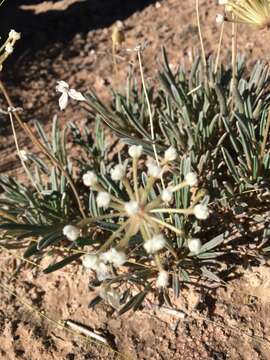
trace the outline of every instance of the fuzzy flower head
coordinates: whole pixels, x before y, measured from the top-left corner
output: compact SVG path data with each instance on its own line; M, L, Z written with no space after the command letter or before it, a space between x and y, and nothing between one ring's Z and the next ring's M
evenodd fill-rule
M171 162L175 160L176 160L177 156L177 152L175 148L172 146L171 146L165 151L164 156L164 161L167 163Z
M96 174L92 171L88 171L88 172L84 174L82 180L83 178L83 181L84 185L88 187L92 187L96 185L98 183L98 179Z
M156 282L156 286L159 288L163 288L168 286L169 282L169 275L165 270L161 270L158 275Z
M193 238L188 240L188 247L191 252L197 254L199 253L202 245L201 240L197 238Z
M225 10L227 15L224 20L235 22L245 23L260 29L269 28L270 24L270 4L269 0L219 0L219 4L225 6Z
M165 188L162 192L161 196L162 200L166 203L170 203L173 199L173 196L172 187L169 187Z
M108 208L111 200L111 196L110 193L103 191L101 192L99 192L96 199L97 201L97 206L106 209Z
M146 165L147 165L148 169L148 175L156 179L160 178L162 174L162 169L153 159L149 159Z
M79 238L80 234L80 229L75 226L71 225L65 225L63 229L63 235L65 235L69 241L75 241Z
M112 170L111 168L111 176L112 180L117 181L118 181L122 180L125 176L126 171L124 165L120 164L116 165Z
M101 254L100 258L106 265L106 263L110 263L114 265L115 267L119 267L121 266L127 261L124 253L120 251L118 251L114 248L112 248L106 252Z
M188 186L192 187L197 185L198 181L197 176L195 173L191 172L190 172L185 175L185 180Z
M69 84L62 80L57 82L56 91L60 93L61 93L61 95L59 99L59 106L61 111L65 109L67 107L69 98L71 98L77 101L84 101L86 100L84 96L79 92L74 89L70 89Z
M204 220L208 218L209 214L209 210L208 210L207 206L206 206L202 204L197 204L196 206L195 204L194 210L194 214L196 218L200 220Z
M128 150L129 155L133 158L137 158L137 159L141 156L143 148L141 145L133 145L129 148L129 152Z
M144 243L144 247L147 253L152 254L153 254L163 249L166 243L166 241L163 235L162 234L159 234L155 235Z

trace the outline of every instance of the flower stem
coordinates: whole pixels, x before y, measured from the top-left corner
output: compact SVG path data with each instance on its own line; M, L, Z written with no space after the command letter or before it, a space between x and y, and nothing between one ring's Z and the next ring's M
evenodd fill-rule
M54 157L46 148L40 141L32 131L30 127L29 127L27 123L23 122L17 112L15 110L14 115L15 117L21 127L26 133L35 145L48 157L52 164L58 168L63 174L66 178L73 192L78 204L79 209L83 218L86 218L86 215L78 193L70 175L69 174L58 160L54 158ZM0 89L4 96L9 106L10 107L14 107L12 102L5 88L4 84L0 80Z

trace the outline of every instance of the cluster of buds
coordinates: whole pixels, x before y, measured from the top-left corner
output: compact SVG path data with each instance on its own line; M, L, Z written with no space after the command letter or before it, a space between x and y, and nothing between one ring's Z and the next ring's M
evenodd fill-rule
M130 239L139 233L143 242L138 245L143 247L150 260L155 262L155 270L158 274L155 284L159 287L166 287L170 278L162 263L162 255L165 250L169 251L174 257L178 258L178 254L170 240L173 236L165 237L164 230L174 235L186 237L186 244L192 254L196 254L200 252L201 243L199 239L188 239L183 230L174 223L172 214L181 214L185 216L194 216L200 220L208 219L209 213L207 206L200 202L201 196L196 195L190 207L185 209L180 209L173 206L176 192L185 187L197 187L197 175L192 172L186 174L184 180L177 184L171 181L165 186L164 177L169 178L165 176L169 171L172 163L178 156L176 149L171 147L165 151L164 156L156 161L151 158L146 162L147 170L147 178L144 186L138 183L138 162L142 154L142 146L132 145L128 152L132 160L132 168L128 169L122 164L117 164L110 172L111 179L123 186L129 199L125 201L120 199L103 187L94 171L89 171L83 175L83 184L96 193L96 204L102 211L102 215L85 219L76 225L68 225L64 227L63 233L70 240L75 241L80 235L80 229L98 220L116 219L119 226L100 247L95 253L85 255L83 259L84 267L95 271L99 280L103 280L110 277L110 265L117 268L125 264L127 260L127 253ZM160 189L159 194L153 195L153 189ZM163 186L156 186L159 180Z
M9 55L13 53L14 47L15 44L17 40L19 40L21 36L20 33L19 33L14 30L10 30L8 37L4 44L0 47L0 71L2 70L4 61L9 57Z
M248 24L260 29L267 28L270 26L270 4L269 0L219 0L219 4L224 6L225 10L224 14L218 14L216 17L216 21L219 25L225 21Z

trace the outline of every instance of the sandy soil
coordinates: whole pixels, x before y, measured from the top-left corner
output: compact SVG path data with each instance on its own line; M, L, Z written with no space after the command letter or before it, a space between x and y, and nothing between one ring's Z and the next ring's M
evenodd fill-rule
M238 268L236 276L226 286L213 290L199 288L181 289L181 297L175 300L175 306L186 313L185 319L181 319L154 308L148 301L144 310L119 317L112 315L109 307L100 304L94 310L87 307L94 295L88 290L89 275L78 266L68 267L51 275L44 275L41 271L46 265L45 259L39 268L34 268L30 265L24 266L11 278L21 261L12 254L1 251L0 257L2 284L0 295L0 359L50 360L55 359L122 359L201 359L266 360L270 358L270 271L267 265L259 267ZM0 10L1 22L0 29L2 33L13 27L23 32L23 37L15 55L3 75L16 105L24 107L24 120L40 119L49 130L53 115L58 112L55 90L56 80L65 80L78 89L94 88L105 101L109 100L109 85L123 89L128 63L135 59L123 49L117 58L120 71L117 76L113 74L111 51L111 30L116 20L121 19L125 26L126 42L125 47L131 48L146 40L149 44L143 55L145 70L150 80L155 81L161 58L161 46L166 45L172 66L182 64L189 68L191 52L199 46L194 5L195 1L183 0L164 0L157 3L150 1L125 2L121 1L88 1L84 2L63 0L58 2L20 1L9 2ZM239 48L248 58L250 65L259 58L268 62L270 43L266 40L270 34L240 27ZM0 172L22 176L22 171L15 155L13 141L7 119L0 115ZM207 54L215 53L220 31L215 24L215 15L219 11L214 1L201 1L202 24ZM99 344L87 342L81 337L62 328L65 320L72 320L90 329L97 331L110 341L117 353ZM82 123L87 116L73 105L59 116L62 123L71 120ZM230 57L230 26L226 26L222 58ZM32 148L19 130L19 140L22 147ZM7 291L16 291L17 297Z

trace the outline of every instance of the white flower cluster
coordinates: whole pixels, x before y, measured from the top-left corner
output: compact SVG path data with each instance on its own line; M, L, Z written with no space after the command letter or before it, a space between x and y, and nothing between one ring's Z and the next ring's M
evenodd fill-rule
M204 220L208 218L209 216L209 211L206 205L201 204L197 204L197 206L196 204L194 208L193 211L194 209L194 214L196 218L200 220Z
M200 239L196 238L193 238L188 240L188 247L190 251L196 254L198 254L200 251L202 244Z

